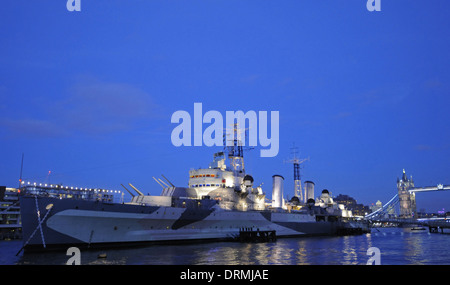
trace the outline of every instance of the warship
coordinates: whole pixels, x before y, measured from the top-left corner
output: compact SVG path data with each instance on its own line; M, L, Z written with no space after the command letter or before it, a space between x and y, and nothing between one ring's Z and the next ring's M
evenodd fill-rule
M235 240L244 232L273 232L278 237L290 237L345 234L371 231L365 223L356 220L344 206L333 202L330 192L325 189L317 199L300 199L295 196L289 201L283 198L283 175L273 175L272 200L267 199L261 185L254 185L254 178L245 172L243 147L236 139L234 145L214 154L213 160L208 168L190 169L188 187L177 187L163 175L164 180L153 177L163 189L159 196L146 195L130 183L135 192L130 191L122 185L132 196L129 202L115 202L98 189L78 189L77 194L63 186L53 185L53 190L39 191L35 184L25 185L21 188L20 203L23 237L23 250L28 251L44 251L54 249L66 249L72 246L83 248L93 248L155 243L171 243L220 240Z

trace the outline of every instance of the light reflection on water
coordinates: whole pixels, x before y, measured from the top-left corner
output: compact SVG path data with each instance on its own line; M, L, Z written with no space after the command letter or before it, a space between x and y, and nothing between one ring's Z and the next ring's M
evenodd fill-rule
M442 234L431 234L427 231L412 232L408 229L392 228L383 228L381 229L373 229L371 234L360 235L356 236L291 238L279 239L275 242L259 243L220 242L182 245L155 245L144 247L140 247L81 252L81 264L151 264L174 265L270 265L274 264L287 265L350 265L365 264L369 258L366 251L371 247L379 247L381 254L381 264L450 264L450 235ZM65 264L69 257L63 252L57 252L15 255L22 245L22 241L0 241L0 264ZM98 258L99 253L106 253L107 258Z

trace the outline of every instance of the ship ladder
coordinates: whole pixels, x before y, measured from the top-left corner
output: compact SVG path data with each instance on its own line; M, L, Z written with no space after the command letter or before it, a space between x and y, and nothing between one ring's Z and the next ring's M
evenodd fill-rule
M20 250L16 253L16 256L21 252L34 236L38 229L40 229L41 237L44 249L45 248L46 248L44 237L42 229L42 224L50 212L52 208L51 205L48 209L47 212L44 216L42 220L40 218L40 212L38 206L37 196L35 196L36 208L37 211L38 225L28 239L24 244Z

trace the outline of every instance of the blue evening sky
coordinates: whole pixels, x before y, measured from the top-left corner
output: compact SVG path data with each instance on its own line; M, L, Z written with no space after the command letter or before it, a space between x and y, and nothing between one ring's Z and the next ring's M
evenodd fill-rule
M285 195L293 196L293 166L283 162L290 158L290 149L294 143L299 149L299 157L311 157L302 170L303 180L313 180L316 185L316 194L326 187L333 195L346 194L365 204L388 201L396 192L396 180L404 170L413 177L417 187L450 183L450 16L450 0L382 0L382 12L368 12L364 0L81 0L82 12L67 12L65 0L3 0L0 6L0 185L18 186L21 155L25 153L23 176L25 180L122 190L120 184L132 183L143 192L158 196L162 189L150 177L163 174L178 186L187 186L189 169L208 166L214 152L220 151L220 147L174 147L169 137L176 124L170 124L171 115L178 110L186 110L193 116L194 102L202 102L204 111L217 110L225 116L225 111L280 111L280 153L274 158L259 158L259 148L246 153L246 168L270 198L272 190L272 174L285 176ZM450 192L417 194L417 206L431 212L450 207Z

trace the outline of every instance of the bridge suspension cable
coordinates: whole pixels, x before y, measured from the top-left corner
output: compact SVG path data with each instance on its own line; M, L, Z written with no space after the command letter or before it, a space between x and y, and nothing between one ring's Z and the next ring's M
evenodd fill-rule
M387 210L393 207L399 202L398 195L397 193L393 198L392 198L383 206L379 209L369 214L364 217L366 219L372 219L380 216L386 214Z

